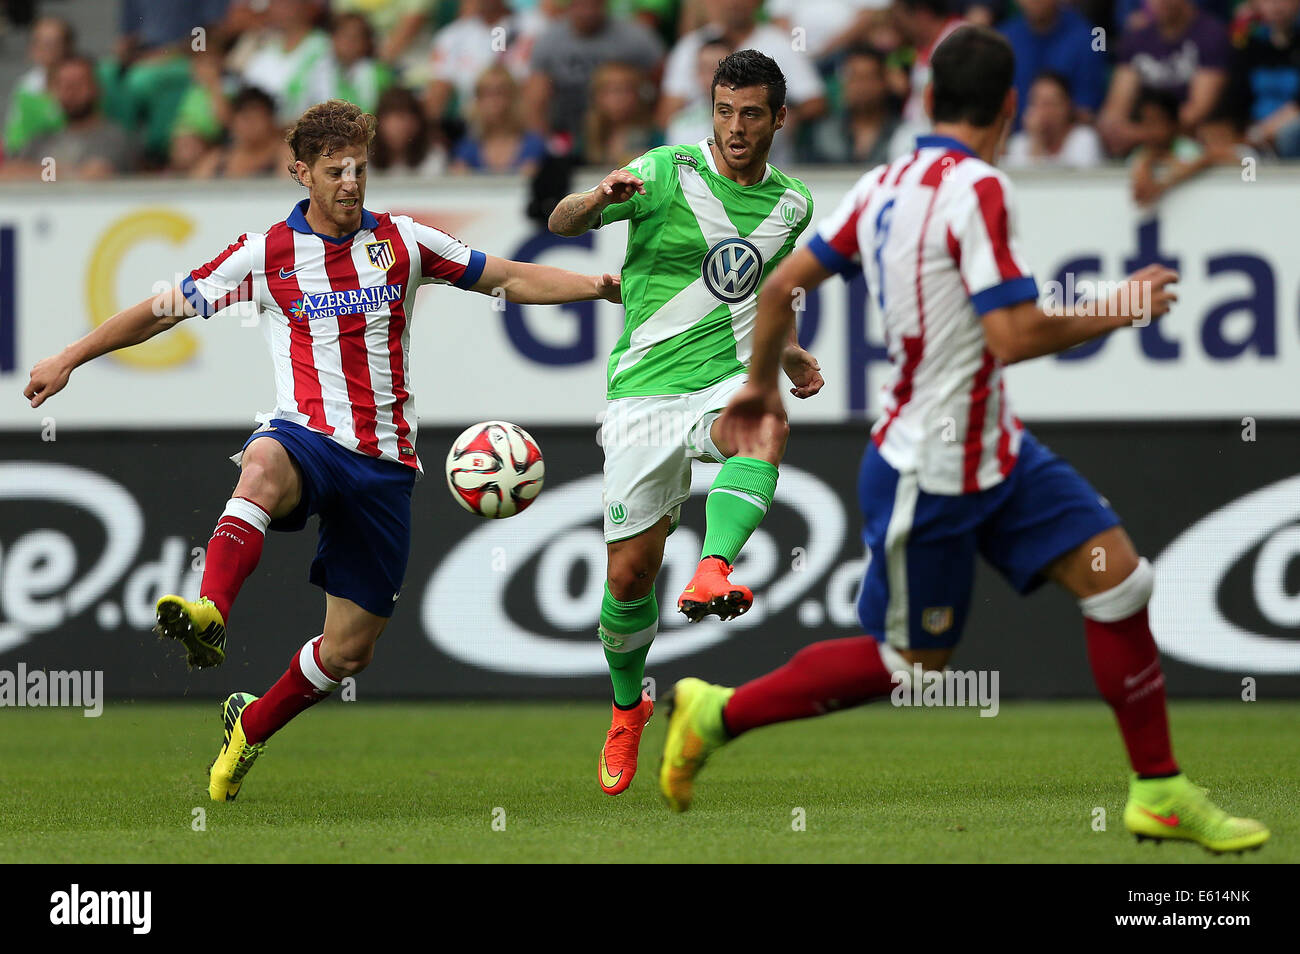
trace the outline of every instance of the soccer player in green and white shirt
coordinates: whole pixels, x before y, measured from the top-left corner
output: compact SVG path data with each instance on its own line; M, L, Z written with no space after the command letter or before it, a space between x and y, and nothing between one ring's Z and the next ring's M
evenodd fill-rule
M711 614L725 620L740 615L752 605L752 591L728 580L734 560L771 505L789 426L782 419L737 447L720 440L714 425L730 397L745 383L760 282L792 249L811 219L813 203L806 186L766 162L775 133L785 124L785 79L776 62L756 50L740 50L721 60L713 81L713 137L698 144L659 147L607 176L595 190L566 197L550 216L550 231L572 237L621 219L630 222L622 280L626 325L608 363L608 411L602 432L605 453L604 526L609 568L598 628L610 669L614 696L612 723L598 764L601 789L614 796L627 789L635 773L640 738L654 705L642 688L646 656L659 624L655 584L667 537L679 521L681 504L690 496L692 460L724 463L706 499L707 528L699 567L677 606L693 623ZM816 360L791 339L782 358L797 397L815 395L824 384Z

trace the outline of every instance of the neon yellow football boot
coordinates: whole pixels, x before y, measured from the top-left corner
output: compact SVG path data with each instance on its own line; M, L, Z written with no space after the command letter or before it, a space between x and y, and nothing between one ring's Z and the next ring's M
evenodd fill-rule
M204 596L192 602L175 595L164 595L156 605L156 624L153 631L161 637L179 640L187 649L187 664L192 668L205 668L218 666L224 661L226 640L225 621L216 606Z
M235 692L221 704L225 741L217 757L211 765L209 791L212 801L234 801L240 790L243 779L265 747L265 742L250 744L245 737L241 717L244 708L258 697L246 692Z
M1131 778L1130 791L1124 814L1124 825L1139 840L1184 840L1200 844L1212 853L1239 852L1249 849L1258 849L1270 836L1270 830L1258 820L1230 816L1210 801L1206 791L1190 782L1184 774L1167 778L1142 780L1135 775Z
M691 806L695 778L711 754L729 741L723 726L722 711L735 690L707 683L697 678L686 678L677 682L671 691L667 733L659 769L659 785L661 795L672 811L685 812Z

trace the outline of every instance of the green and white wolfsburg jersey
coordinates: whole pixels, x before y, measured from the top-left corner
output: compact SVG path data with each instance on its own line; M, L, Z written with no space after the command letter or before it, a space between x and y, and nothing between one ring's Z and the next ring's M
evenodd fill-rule
M644 180L646 193L605 209L600 224L629 220L627 247L622 273L622 293L626 315L625 329L610 357L608 372L608 398L691 393L746 371L750 360L760 281L791 251L811 219L813 203L806 185L769 165L763 181L745 187L718 173L707 141L694 146L663 146L650 151L626 167Z

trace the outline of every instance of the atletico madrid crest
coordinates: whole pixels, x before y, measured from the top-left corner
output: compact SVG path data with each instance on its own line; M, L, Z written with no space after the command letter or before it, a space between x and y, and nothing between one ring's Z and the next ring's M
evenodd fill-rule
M954 619L953 607L935 607L923 609L921 619L922 627L926 632L936 636L946 631L953 625Z
M395 262L395 257L392 249L391 240L385 240L366 244L365 248L371 265L386 272Z

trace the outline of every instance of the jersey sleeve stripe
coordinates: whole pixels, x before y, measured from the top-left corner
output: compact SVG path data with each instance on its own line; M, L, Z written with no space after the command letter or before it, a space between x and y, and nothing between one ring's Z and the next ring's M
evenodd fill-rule
M981 317L995 309L1022 302L1035 300L1039 297L1036 281L1032 276L1020 276L986 289L971 296L971 302L977 314Z
M851 279L860 271L859 266L849 257L836 250L832 245L819 235L814 235L806 247L824 268L833 273Z
M479 280L484 270L486 262L486 254L478 250L471 250L469 261L459 279L453 283L457 287L463 289L471 289Z

